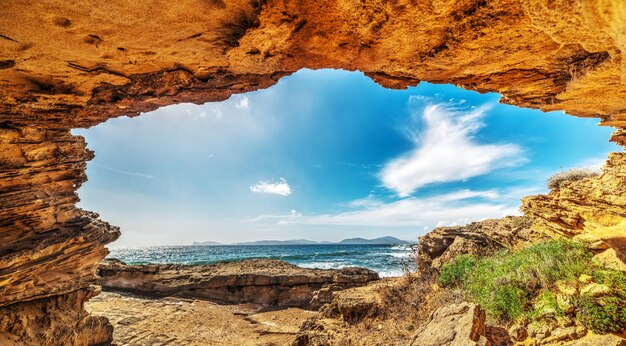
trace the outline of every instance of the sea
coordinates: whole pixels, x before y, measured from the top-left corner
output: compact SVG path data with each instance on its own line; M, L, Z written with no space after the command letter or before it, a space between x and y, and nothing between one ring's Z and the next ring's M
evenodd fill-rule
M415 261L412 252L412 245L334 245L244 245L204 246L162 246L135 248L121 248L113 249L107 258L115 258L130 264L185 264L198 265L245 259L279 259L306 268L333 269L356 266L370 269L379 273L380 277L394 277L401 276L407 270L415 271Z

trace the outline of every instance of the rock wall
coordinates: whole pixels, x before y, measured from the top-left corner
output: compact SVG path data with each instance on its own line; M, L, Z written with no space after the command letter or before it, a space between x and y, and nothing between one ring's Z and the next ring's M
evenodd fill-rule
M502 102L547 110L563 110L575 116L600 117L601 125L618 127L611 140L626 144L626 112L622 104L626 96L626 59L622 58L626 45L626 13L621 0L429 0L358 1L350 0L290 1L271 0L208 0L154 1L126 0L68 2L55 0L30 1L10 0L0 5L0 309L14 311L45 298L53 302L93 284L94 264L106 255L105 244L117 238L118 230L97 219L96 215L76 208L76 190L85 179L85 162L92 157L81 138L70 136L70 128L91 126L116 116L134 115L173 103L219 101L234 94L268 87L301 68L337 68L362 71L386 88L402 88L423 81L454 84L480 92L495 91L503 94ZM623 221L623 183L624 160L616 153L607 166L615 179L606 173L591 189L570 189L525 202L525 211L534 218L545 220L543 228L559 231L590 229L600 223L604 230L618 230ZM601 203L585 205L586 193L598 193L592 199ZM18 333L2 327L1 336ZM592 216L601 206L603 218ZM580 202L572 204L567 194ZM59 328L59 335L69 332Z
M558 188L553 190L547 195L529 196L522 199L522 211L533 220L533 229L538 232L552 236L564 236L584 241L601 254L596 257L610 267L626 271L626 153L610 153L600 176L571 182L563 182Z
M111 343L113 327L106 317L98 317L90 316L84 308L84 302L99 293L94 287L81 289L65 294L10 305L2 308L2 315L0 315L0 345L98 345Z

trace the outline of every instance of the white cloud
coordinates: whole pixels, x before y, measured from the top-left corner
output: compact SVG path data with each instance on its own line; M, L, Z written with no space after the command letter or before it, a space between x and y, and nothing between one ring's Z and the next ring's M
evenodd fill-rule
M474 109L468 112L463 112L448 108L443 105L429 105L423 110L422 118L425 126L422 133L413 133L412 137L416 147L407 154L391 161L384 167L380 175L384 186L394 191L401 197L408 196L419 188L429 184L463 180L490 172L495 169L519 164L525 160L519 147L513 144L480 144L475 140L474 135L484 124L480 121L486 111L485 107Z
M285 179L281 177L277 183L266 181L261 181L256 184L252 185L249 187L252 192L261 193L276 194L284 196L289 196L292 192L291 188Z
M249 100L247 96L243 96L241 97L240 97L235 107L241 109L249 109Z
M389 227L412 227L429 228L446 225L462 225L473 221L519 214L518 203L510 204L510 193L501 194L494 190L479 191L461 190L445 194L421 199L410 197L387 203L375 199L371 197L354 201L353 205L361 209L333 214L307 215L292 212L286 215L261 215L249 221L257 223L264 223L316 225L368 226Z

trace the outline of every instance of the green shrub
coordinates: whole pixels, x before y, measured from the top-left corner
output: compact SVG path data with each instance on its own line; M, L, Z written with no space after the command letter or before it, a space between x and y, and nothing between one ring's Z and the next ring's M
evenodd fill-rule
M595 283L604 284L615 290L618 294L626 297L626 273L617 270L605 269L595 269L592 275Z
M589 329L602 334L612 332L619 332L623 330L626 325L626 308L623 299L613 296L607 297L595 298L588 296L580 296L578 303L577 319Z
M446 266L442 267L440 281L443 285L455 285L463 288L468 295L494 317L504 320L515 320L531 313L531 304L534 298L542 291L551 289L556 281L563 280L576 281L581 274L589 271L592 255L581 243L564 240L551 240L514 252L501 252L495 255L477 260L470 257L460 258Z
M457 286L461 283L465 281L467 277L476 264L477 260L474 256L468 255L460 255L454 259L451 263L445 265L441 268L439 277L440 283L444 286Z
M584 168L575 168L569 170L560 172L555 174L548 178L547 183L548 188L553 189L551 190L559 189L562 183L566 181L576 181L581 180L587 178L594 177L599 175L599 173L593 170Z
M599 268L592 260L593 254L580 243L562 239L543 242L515 252L501 252L489 257L479 258L467 255L461 256L441 268L439 280L442 285L462 288L468 297L479 304L492 316L505 321L511 321L527 318L533 323L541 324L552 319L558 320L566 316L564 309L559 304L559 299L571 301L576 309L577 320L595 333L621 332L626 327L626 273L615 270ZM555 283L559 281L573 285L578 285L578 279L582 274L591 275L595 283L609 286L613 292L605 296L596 298L589 296L557 298Z

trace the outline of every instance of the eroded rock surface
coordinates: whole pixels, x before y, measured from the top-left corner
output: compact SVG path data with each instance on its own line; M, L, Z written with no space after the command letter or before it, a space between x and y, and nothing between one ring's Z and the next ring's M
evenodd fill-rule
M98 293L97 289L92 287L61 295L57 295L3 307L0 316L0 345L86 345L107 344L111 342L113 327L106 317L91 316L84 308L84 302Z
M265 310L261 307L249 304L241 305L220 305L208 301L169 297L159 298L148 298L109 292L105 292L86 303L87 312L98 315L107 315L113 326L113 342L118 345L149 345L230 346L237 345L248 346L289 345L295 338L301 323L308 318L315 316L318 312L297 308L273 309Z
M302 1L255 0L177 1L84 1L80 2L8 0L0 4L0 311L41 298L69 294L88 287L94 280L95 263L107 255L104 245L117 237L119 231L76 207L76 191L85 179L85 162L92 157L82 139L69 135L70 128L91 126L115 116L134 115L173 103L219 101L233 94L270 87L281 77L303 68L338 68L360 70L385 87L402 88L423 81L454 84L481 92L496 91L504 95L502 102L547 110L564 110L575 116L600 117L602 125L618 127L611 140L626 144L626 113L622 102L626 98L625 17L622 0L497 0L367 1L336 0ZM541 229L562 233L609 232L624 230L624 155L613 154L604 175L598 180L525 201L525 212L537 220L543 220ZM623 236L600 236L623 261Z
M252 303L270 306L294 306L315 309L332 300L332 294L320 294L320 290L325 291L337 291L348 288L360 286L379 279L378 274L365 268L347 268L335 270L309 269L303 268L278 260L263 260L259 259L220 263L209 265L127 265L117 260L107 260L102 262L98 269L100 283L105 290L123 291L155 297L173 296L205 299L221 303L232 304Z
M560 187L552 191L547 195L530 196L522 199L522 211L533 220L533 228L537 231L548 235L569 237L586 242L600 254L596 258L614 269L626 270L626 153L611 153L608 160L602 169L601 176L575 181L562 183Z
M532 220L524 216L508 216L501 219L493 219L470 223L464 226L442 227L436 228L419 239L417 249L418 268L420 271L437 270L459 255L468 254L479 256L486 256L503 249L514 249L546 238L545 234L532 229Z
M459 304L454 304L439 308L433 312L429 319L420 329L416 334L410 345L413 346L454 346L477 345L483 345L487 344L485 324L486 313L477 305L472 303L464 302Z

